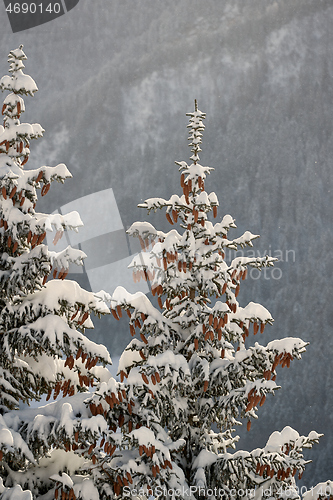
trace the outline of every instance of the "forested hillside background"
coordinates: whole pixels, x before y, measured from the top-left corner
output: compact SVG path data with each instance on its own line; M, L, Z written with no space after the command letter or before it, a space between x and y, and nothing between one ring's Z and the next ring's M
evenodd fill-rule
M333 478L333 389L332 385L333 319L332 297L333 247L332 215L333 119L333 4L327 0L165 0L120 0L80 0L79 5L66 15L50 23L12 35L3 3L0 4L0 75L8 72L7 53L23 42L28 59L25 71L35 79L40 90L33 99L26 99L25 121L40 123L46 130L44 138L32 145L30 168L65 162L74 177L61 189L54 186L39 208L52 211L84 196L112 188L124 229L137 219L148 220L162 229L170 229L163 213L149 217L135 206L143 199L154 196L168 197L175 192L180 193L179 176L174 161L188 160L186 112L191 111L196 97L200 109L207 113L201 158L201 162L216 169L205 186L218 194L220 202L219 217L229 212L237 221L235 235L247 229L261 235L254 248L261 256L268 252L280 258L276 273L249 277L238 296L242 306L251 300L262 303L275 317L275 326L266 329L262 342L286 336L298 336L310 343L303 360L280 372L277 379L283 388L261 408L259 421L253 424L250 433L242 432L240 447L262 447L270 433L289 424L304 434L313 429L326 435L307 456L314 460L303 479L306 485ZM119 324L111 318L102 320L92 335L110 348L111 355L117 357L130 338L125 321ZM129 242L129 254L136 248Z

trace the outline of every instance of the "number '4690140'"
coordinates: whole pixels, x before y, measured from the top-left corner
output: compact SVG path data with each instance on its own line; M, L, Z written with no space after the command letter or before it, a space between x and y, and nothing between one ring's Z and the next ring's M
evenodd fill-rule
M25 2L21 4L17 2L15 3L10 3L6 8L6 12L10 13L19 14L23 13L24 14L30 14L41 13L45 12L59 14L61 10L61 4L57 2L55 3L49 3L46 7L41 3L29 3Z

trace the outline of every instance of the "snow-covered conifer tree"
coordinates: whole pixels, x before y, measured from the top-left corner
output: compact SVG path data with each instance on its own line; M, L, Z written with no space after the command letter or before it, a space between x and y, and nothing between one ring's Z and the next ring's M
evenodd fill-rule
M112 296L112 314L117 320L125 310L129 317L130 332L133 337L119 361L120 382L111 379L99 387L92 400L92 410L103 413L112 426L102 434L104 450L96 452L96 459L103 470L105 484L110 483L109 498L124 498L128 495L147 499L150 493L168 498L240 498L263 497L263 487L271 498L298 498L294 488L296 478L302 475L306 465L301 448L312 446L321 436L313 431L307 437L288 427L273 433L264 448L258 448L250 452L234 450L238 439L233 428L244 421L249 429L267 395L274 393L278 387L276 380L278 368L289 367L291 360L300 358L307 344L300 339L290 337L263 344L256 335L274 322L266 307L254 302L241 306L236 299L249 267L260 269L274 264L273 257L236 257L230 262L225 261L226 249L236 250L252 243L258 236L248 231L236 238L229 235L236 226L233 218L228 214L215 222L219 204L216 193L205 191L207 176L214 170L198 163L205 114L198 110L196 103L195 111L189 114L189 138L192 155L190 166L184 161L178 162L182 195L172 195L170 199L152 198L139 205L149 211L163 209L172 228L168 233L155 229L149 222L136 222L128 229L128 234L139 238L143 253L132 262L134 280L150 280L153 294L157 300L159 309L142 293L131 294L119 286Z
M58 475L77 469L82 461L72 451L66 455L66 451L77 449L80 434L81 455L87 454L95 434L92 426L71 426L72 415L91 416L84 403L87 396L84 392L98 381L109 378L109 370L95 364L111 362L106 348L89 341L83 331L93 326L90 317L92 311L98 315L110 312L102 297L84 290L75 282L65 280L70 262L80 264L85 256L81 251L69 247L60 252L51 252L43 242L47 231L53 232L55 244L65 230L76 230L82 223L77 213L49 215L35 211L38 189L42 196L46 195L53 180L62 182L71 175L64 164L28 170L23 169L30 155L30 140L42 137L43 129L37 124L20 123L20 115L25 110L23 96L33 96L37 89L34 80L23 72L25 56L22 45L9 53L10 76L4 76L0 82L1 91L10 91L2 106L3 124L0 128L0 329L0 499L24 499L39 498L48 491L51 499L61 487L62 495L75 497L69 475ZM27 404L46 395L56 400L59 394L66 398L49 404L40 409L28 408ZM80 482L88 476L85 472Z
M242 308L236 299L249 265L258 269L272 265L274 259L238 257L227 263L224 251L250 245L257 236L247 232L235 239L229 238L229 230L236 227L231 215L214 224L209 219L210 212L217 218L217 195L205 192L205 181L212 168L200 166L199 155L204 114L196 108L190 115L191 166L179 161L183 194L169 199L153 198L140 205L149 211L165 208L168 221L176 227L167 233L157 230L148 222L134 223L128 232L140 239L143 252L133 263L134 279L150 279L160 310L142 293L131 294L119 286L112 297L112 315L118 319L125 310L129 317L132 340L122 355L119 365L120 381L116 381L98 362L104 364L110 361L107 350L84 337L84 329L93 325L88 314L108 312L102 299L107 295L85 292L75 282L63 281L70 262L80 262L85 255L69 247L62 252L52 254L43 243L45 232L55 230L55 243L65 230L80 227L78 214L52 215L36 213L37 189L45 196L53 180L64 181L70 174L64 165L28 170L22 169L29 156L29 141L42 135L41 126L19 123L24 106L22 95L33 95L37 88L32 79L22 72L25 56L21 47L9 54L11 75L0 80L1 89L10 91L3 105L4 127L0 129L0 216L2 296L0 306L0 402L0 500L62 499L103 500L126 498L148 498L149 492L168 498L221 498L243 498L263 496L261 488L269 489L272 498L298 497L291 488L306 466L301 447L309 447L321 437L315 432L306 437L289 428L273 433L263 449L233 452L237 439L232 428L244 418L249 428L267 394L276 391L276 368L287 366L305 350L306 344L299 339L291 338L269 342L265 347L252 338L274 320L263 306L252 302ZM56 400L38 408L19 408L19 404L39 399L44 393ZM91 385L96 387L89 393L83 392Z

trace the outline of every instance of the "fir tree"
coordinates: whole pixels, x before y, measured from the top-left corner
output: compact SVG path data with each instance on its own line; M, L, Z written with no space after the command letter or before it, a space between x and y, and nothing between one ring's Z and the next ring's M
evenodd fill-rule
M51 476L79 466L72 452L71 459L65 458L66 450L75 448L78 437L70 426L70 417L74 408L84 416L86 391L98 381L109 377L109 371L95 364L111 362L106 348L89 341L84 334L85 328L92 328L91 313L102 314L110 312L100 296L82 289L73 281L65 280L70 262L80 264L85 256L83 252L69 247L61 252L50 252L44 242L46 231L55 232L55 244L65 230L75 230L82 225L79 215L75 212L64 215L52 215L36 212L37 193L40 188L42 196L46 195L53 180L63 183L71 175L63 163L53 167L44 166L38 169L24 170L30 154L30 140L42 137L43 129L37 124L19 123L24 107L23 96L33 96L37 89L34 80L23 72L25 56L22 45L9 53L10 76L4 76L0 82L1 91L10 91L2 106L3 124L0 128L0 359L0 492L2 499L25 499L36 498L50 490L52 496L61 482ZM40 409L18 409L33 401L39 401L44 394L56 400L59 394L66 398L47 405ZM80 426L82 454L88 451L93 435L92 429ZM66 488L74 494L68 477Z
M135 222L127 232L140 239L143 252L132 264L134 280L150 280L153 294L157 299L160 310L141 293L131 294L121 287L117 288L112 297L112 314L117 319L126 311L129 317L132 339L119 361L120 383L110 379L94 396L93 405L113 424L113 431L120 426L122 434L108 431L102 434L105 454L99 452L97 457L105 472L104 480L110 482L114 493L108 492L109 498L123 498L131 493L148 499L149 493L166 498L238 498L263 497L263 487L272 498L297 497L294 487L296 478L302 476L306 463L302 453L303 447L310 448L321 436L313 431L307 437L288 427L273 433L264 448L251 451L233 451L238 440L234 427L245 421L248 431L267 395L279 388L276 381L278 367L288 367L293 359L300 359L307 344L300 339L289 337L262 345L252 337L274 322L272 316L262 305L252 302L243 307L236 300L249 266L260 270L275 263L272 257L236 257L230 263L225 260L226 249L236 250L252 243L258 236L247 231L236 239L229 236L229 230L236 227L233 217L226 215L214 225L210 216L217 217L218 199L214 192L206 193L204 182L213 169L199 164L204 115L195 104L195 111L189 114L191 164L177 162L183 195L172 195L170 199L152 198L139 205L149 211L166 208L166 218L173 227L168 233L157 230L148 222Z

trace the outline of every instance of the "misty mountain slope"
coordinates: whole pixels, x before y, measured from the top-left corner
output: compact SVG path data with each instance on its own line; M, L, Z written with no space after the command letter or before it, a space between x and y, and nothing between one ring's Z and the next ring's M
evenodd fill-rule
M333 441L331 408L333 403L331 356L333 315L332 306L333 236L332 232L333 84L333 6L327 0L277 1L172 1L158 2L143 0L135 10L132 1L99 3L92 9L89 0L80 0L79 7L54 23L14 35L2 34L2 42L5 52L22 42L28 55L27 72L35 78L41 91L28 102L26 118L41 123L46 130L45 138L32 146L31 163L46 164L65 162L75 177L61 190L53 188L40 205L53 209L87 194L113 187L124 226L128 226L136 219L148 220L162 229L170 229L163 213L149 217L135 206L143 199L154 196L168 197L181 189L174 160L188 160L186 111L192 111L194 98L198 98L199 108L207 113L201 158L203 164L216 167L207 185L218 194L220 202L219 217L228 212L237 219L236 235L247 229L262 236L254 246L262 256L266 251L279 257L276 274L249 277L239 295L242 306L251 300L259 302L269 309L275 319L274 327L265 330L265 342L277 337L298 336L311 343L303 360L277 376L282 389L261 408L259 420L245 437L249 447L262 446L270 431L291 425L303 433L314 429L327 435L309 455L314 461L305 478L307 485L333 477ZM110 319L103 323L106 333L96 328L97 336L118 352L125 342L126 324L118 325ZM0 66L7 72L4 60Z

